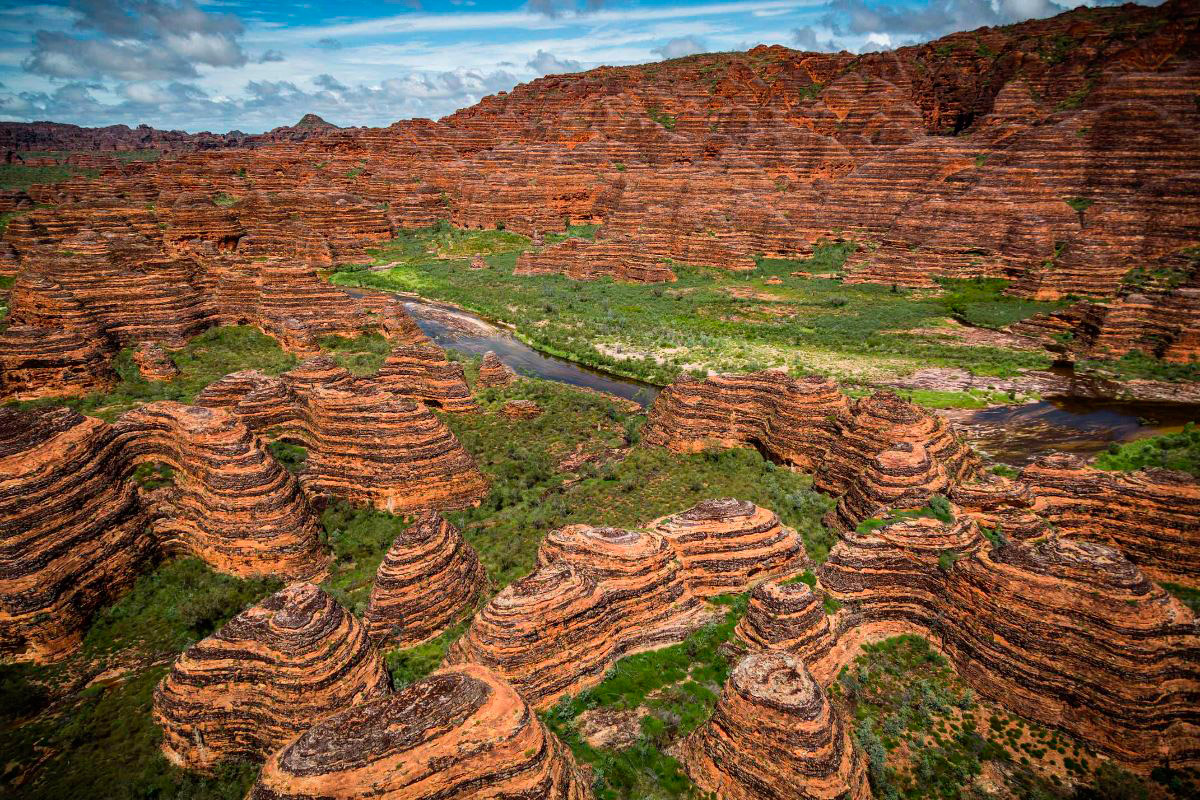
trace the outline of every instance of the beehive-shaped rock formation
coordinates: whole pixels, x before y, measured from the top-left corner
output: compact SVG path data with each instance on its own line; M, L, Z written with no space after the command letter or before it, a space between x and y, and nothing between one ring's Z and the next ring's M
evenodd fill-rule
M455 622L462 613L473 606L487 586L487 576L475 550L464 540L457 529L436 513L427 513L397 537L386 554L377 572L363 621L372 639L381 645L414 646L430 639Z
M171 762L192 769L208 770L225 759L260 761L321 720L347 708L389 694L391 681L381 659L358 620L313 584L293 584L231 619L220 631L185 651L154 693L154 718L163 730L163 752Z
M167 551L180 551L199 556L217 570L244 577L277 575L295 580L324 576L330 559L318 541L319 523L294 476L273 458L261 440L229 411L161 401L125 413L114 425L126 459L133 463L160 462L173 468L173 486L155 491L148 500L155 519L152 529Z
M1142 470L1130 473L1096 470L1067 453L1042 458L1022 471L1021 479L1026 482L1033 497L1033 510L1050 522L1064 535L1108 543L1118 548L1147 574L1159 580L1195 585L1200 581L1200 481L1188 474L1158 469Z
M808 563L801 537L793 530L782 525L776 513L751 503L734 499L707 500L687 510L655 521L651 527L667 540L681 563L686 580L692 591L705 598L727 593L743 593L757 581L798 571Z
M477 614L466 634L450 648L450 663L477 662L497 671L537 708L547 707L563 694L597 684L617 658L677 642L710 618L686 583L669 544L653 533L574 525L549 535L539 551L540 569L505 588Z
M751 594L744 617L736 625L735 634L754 649L783 650L795 655L819 682L826 686L832 679L834 670L841 666L837 659L839 653L835 652L836 638L821 600L809 585L800 581L786 582L770 580L759 584Z
M381 331L386 338L395 345L405 346L430 344L432 342L407 312L401 302L393 299L385 303L380 313L380 325Z
M1180 766L1200 762L1200 712L1193 700L1200 687L1200 668L1193 656L1200 645L1200 625L1191 611L1151 582L1115 548L1053 535L991 548L979 537L973 521L962 518L949 524L926 518L906 520L863 535L850 534L836 545L818 572L822 587L846 605L837 616L838 649L849 658L860 642L909 632L930 637L949 657L971 688L1020 715L1064 730L1122 762L1145 768L1166 761Z
M500 360L493 351L488 351L483 358L475 385L476 389L495 388L504 388L512 384L515 379L515 373Z
M478 503L487 492L487 483L472 458L445 425L419 403L392 396L323 358L309 360L274 379L253 371L236 373L210 386L196 398L199 405L229 408L255 432L274 431L309 448L305 470L300 475L301 485L310 493L331 495L396 513L463 508Z
M484 798L527 798L541 800L589 800L592 795L569 750L543 725L523 698L495 673L478 665L462 665L437 672L390 697L357 705L317 724L269 758L248 800L473 800Z
M837 420L849 415L850 403L831 381L816 377L792 379L784 372L770 370L751 374L712 376L704 380L680 379L659 393L650 411L643 435L644 441L680 452L696 452L711 446L730 447L760 447L772 457L800 469L811 470L822 460L837 432Z
M153 342L143 342L133 351L132 358L141 375L145 380L163 382L173 380L180 372L169 355L161 345Z
M869 467L851 483L846 493L838 501L837 506L824 517L824 525L837 532L849 532L864 520L874 517L887 510L912 510L925 506L933 495L946 492L950 486L950 480L943 465L933 458L921 443L900 442L873 458Z
M68 330L58 330L30 325L12 324L0 333L0 401L15 400L31 400L46 397L65 396L107 391L115 384L117 377L110 365L111 350L103 339L93 338Z
M473 412L479 408L472 399L465 377L462 363L447 361L444 351L434 344L419 345L401 345L394 348L375 377L376 383L383 389L398 397L412 399L446 412Z
M785 652L769 651L744 656L732 672L710 719L684 742L682 759L688 774L702 791L714 793L718 800L865 800L871 797L863 756L854 748L841 720L801 659Z
M938 463L951 481L961 481L975 474L981 463L967 444L959 439L947 423L939 417L888 391L882 391L856 401L852 415L839 421L827 457L814 472L814 488L839 496L847 492L856 480L871 468L877 456L901 443L922 445L930 459Z
M128 469L110 425L63 408L24 412L0 408L0 655L38 661L54 660L68 654L78 643L91 614L133 582L144 563L153 556L153 539L142 532L145 523L132 483L124 481Z
M537 418L544 412L534 401L523 399L508 400L500 411L505 417L515 420L525 420Z

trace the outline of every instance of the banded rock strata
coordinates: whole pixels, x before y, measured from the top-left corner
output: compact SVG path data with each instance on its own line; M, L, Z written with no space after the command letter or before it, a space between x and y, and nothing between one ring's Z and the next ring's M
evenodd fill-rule
M853 745L841 719L829 703L821 686L811 677L802 660L784 652L766 651L745 656L732 671L709 720L686 740L682 748L685 770L703 792L712 792L720 800L863 800L871 797L863 756Z
M193 646L181 655L154 693L154 720L163 728L163 752L172 763L192 769L208 770L227 759L262 760L323 719L356 704L389 695L390 677L360 622L313 584L293 584L233 618L215 634Z
M504 388L511 385L515 379L515 373L500 360L493 351L488 351L483 358L475 385L476 389L495 388Z
M248 800L474 800L484 798L537 798L541 800L590 800L592 793L568 749L546 729L520 694L493 672L479 665L469 664L441 670L390 697L358 705L322 721L269 758Z
M454 623L461 614L475 604L487 587L488 578L476 552L455 527L435 512L423 515L397 538L387 552L377 572L364 617L364 623L372 639L378 644L411 647L429 640Z

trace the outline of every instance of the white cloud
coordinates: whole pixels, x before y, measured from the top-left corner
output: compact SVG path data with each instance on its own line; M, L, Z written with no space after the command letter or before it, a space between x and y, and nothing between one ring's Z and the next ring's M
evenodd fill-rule
M560 59L552 53L539 49L534 57L527 62L527 66L539 74L551 74L577 72L582 68L579 61L568 59Z
M672 59L708 51L707 46L698 38L692 36L673 38L660 47L653 48L652 52L659 54L664 59Z

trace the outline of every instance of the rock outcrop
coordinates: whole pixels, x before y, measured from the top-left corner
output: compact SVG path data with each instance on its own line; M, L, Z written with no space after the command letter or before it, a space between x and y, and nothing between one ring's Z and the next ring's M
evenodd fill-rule
M807 670L823 685L829 685L839 667L836 638L821 600L809 585L800 581L769 580L759 584L751 594L744 617L736 625L735 634L754 649L781 650L789 652L802 662Z
M802 570L808 563L801 537L783 524L775 513L752 503L729 498L702 502L685 511L656 520L650 527L667 541L680 561L687 583L695 593L706 598L728 593L743 593L758 581Z
M122 479L129 473L118 440L108 423L61 408L23 412L0 407L0 655L24 660L49 661L63 657L76 647L92 613L127 588L154 553L153 539L144 533L145 518L132 483Z
M448 361L444 351L434 344L420 345L399 345L393 349L375 377L375 381L379 387L399 397L420 401L426 405L447 412L469 412L478 410L466 381L462 363Z
M475 385L475 389L498 388L504 388L511 385L515 379L515 373L500 360L493 351L488 351L483 358Z
M229 411L161 401L124 413L113 426L125 459L130 463L163 463L173 469L172 485L152 491L146 499L155 537L166 551L193 554L220 571L244 577L281 576L290 579L318 579L326 574L330 558L319 542L319 522L293 475L273 458L262 441Z
M488 579L476 552L462 537L456 528L436 513L429 513L422 516L393 542L378 569L364 617L364 623L372 639L380 645L411 647L429 640L451 625L466 611L473 607L487 587Z
M525 420L537 418L544 412L534 401L522 399L508 400L500 411L506 417L513 420Z
M539 570L501 590L476 616L466 634L450 648L450 663L481 663L503 676L536 708L548 707L560 696L598 683L613 662L627 655L676 643L711 618L689 586L668 542L653 533L576 525L548 534L539 549Z
M190 769L209 770L225 759L262 760L317 723L356 704L378 699L390 693L390 677L360 622L313 584L293 584L233 618L214 635L196 644L181 655L154 693L154 720L163 728L163 752L171 762Z
M720 800L842 800L865 800L871 797L863 756L853 745L843 723L826 698L825 692L809 673L802 660L785 652L769 651L744 656L730 675L710 719L686 740L682 748L684 768L702 791L712 793Z
M228 408L256 432L272 431L309 449L306 465L298 478L309 494L337 496L356 503L368 503L392 513L459 509L479 503L489 487L471 457L446 426L420 403L395 397L369 380L359 380L324 356L308 360L295 369L273 378L251 371L233 374L206 388L197 398L198 405Z
M180 373L170 356L162 346L153 342L143 342L133 351L132 358L142 377L149 381L164 382L172 380Z
M837 433L837 421L850 415L850 402L831 381L817 377L792 379L785 372L770 370L756 373L711 376L703 381L683 378L664 389L656 399L643 432L643 441L681 452L697 452L708 447L759 447L772 458L804 470L812 470L824 457Z
M464 800L487 797L550 800L588 800L593 796L570 751L546 729L523 698L496 674L478 665L464 665L439 671L390 697L356 705L315 725L268 759L248 800Z

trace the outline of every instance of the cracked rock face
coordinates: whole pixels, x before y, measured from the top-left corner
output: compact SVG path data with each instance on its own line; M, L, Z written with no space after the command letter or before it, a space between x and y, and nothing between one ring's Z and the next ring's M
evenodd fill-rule
M154 718L163 730L163 752L171 762L192 769L207 770L225 759L238 758L261 761L314 724L353 705L390 694L390 678L364 627L353 616L314 584L293 584L233 618L217 633L186 650L154 692Z
M462 800L484 797L537 798L541 800L587 800L593 796L568 749L547 730L519 694L493 671L470 663L441 670L389 697L357 705L322 721L269 758L249 796L251 800L290 800L323 799Z

